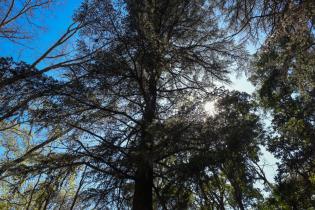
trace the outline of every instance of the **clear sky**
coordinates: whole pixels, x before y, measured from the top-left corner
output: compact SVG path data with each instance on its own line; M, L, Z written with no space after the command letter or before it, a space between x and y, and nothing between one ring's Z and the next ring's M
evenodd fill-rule
M32 35L32 38L27 40L21 40L19 44L0 39L0 56L7 56L12 57L16 60L20 60L31 64L35 60L50 46L65 32L67 28L72 22L72 17L74 12L81 4L82 0L57 0L58 2L49 9L44 11L39 11L34 14L36 18L33 20L37 25L44 26L44 29L34 28L34 31L30 31ZM232 83L226 87L231 90L246 91L244 92L251 93L254 91L254 87L248 82L243 72L241 75L232 74L231 79ZM276 170L274 157L263 149L263 161L272 166L266 167L267 176L271 179L274 175ZM248 49L250 53L254 52L257 46L249 45ZM27 24L25 27L29 27Z
M17 40L18 43L8 41L7 39L0 39L0 56L8 56L12 57L16 60L24 61L30 63L36 59L64 33L69 25L72 23L72 17L74 12L80 5L82 1L80 0L54 0L57 2L49 8L44 10L39 10L35 11L33 20L31 21L35 24L28 24L24 19L23 22L22 29L25 28L29 33L32 37L26 40ZM44 28L35 27L33 25L37 25ZM31 28L31 30L27 29Z

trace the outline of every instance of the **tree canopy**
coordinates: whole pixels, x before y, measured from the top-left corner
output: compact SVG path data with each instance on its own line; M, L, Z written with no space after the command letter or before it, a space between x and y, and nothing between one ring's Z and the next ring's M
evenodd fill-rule
M314 3L310 1L262 1L150 0L85 0L74 14L73 23L63 36L33 63L15 61L9 57L0 57L0 140L1 144L0 181L0 207L6 209L128 209L139 210L172 209L312 209L315 205L314 136L315 132L314 115L315 80L314 63ZM227 90L217 84L230 82L230 73L246 71L256 90L252 96L247 93ZM278 159L278 173L275 180L268 180L262 161L262 151L264 147ZM65 57L63 53L51 56L57 48L79 32L74 57ZM263 33L266 38L264 43L252 57L246 52L246 43L260 39ZM51 65L39 69L38 64L47 57L56 59ZM271 114L271 128L266 127L263 112ZM203 108L208 101L214 104L212 115ZM58 73L46 74L57 69Z

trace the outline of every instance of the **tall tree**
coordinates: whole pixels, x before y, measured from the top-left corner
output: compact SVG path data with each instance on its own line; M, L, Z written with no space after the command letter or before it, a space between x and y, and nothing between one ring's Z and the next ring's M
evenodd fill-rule
M267 0L231 1L227 0L218 2L229 25L236 35L244 32L257 40L265 40L263 45L255 55L251 72L251 79L256 86L258 98L262 106L272 113L272 137L268 143L269 150L280 160L278 166L277 186L269 204L285 208L302 209L314 206L314 128L314 11L314 1L308 0L294 1L296 0L272 1Z
M235 45L227 33L218 26L214 9L207 1L198 0L182 1L154 1L150 0L142 1L133 0L123 1L85 1L74 18L84 26L81 31L82 39L79 46L83 55L92 55L93 59L70 65L66 65L61 78L49 78L41 74L29 74L33 77L21 77L18 83L14 83L2 92L6 110L12 110L10 116L27 117L34 126L44 127L48 140L38 139L37 144L22 156L1 168L2 176L9 176L22 168L24 174L56 172L67 176L67 172L81 165L87 166L87 176L83 179L87 184L81 197L82 208L93 204L95 209L109 207L115 205L119 208L125 208L132 205L132 209L153 209L153 199L160 197L152 192L159 186L158 178L169 177L180 164L175 162L177 166L169 167L173 159L183 161L191 157L197 151L201 149L205 152L204 144L211 147L210 139L188 137L177 138L186 129L190 128L194 118L192 113L221 91L215 89L214 81L228 81L227 74L232 67L246 60L246 54L241 45ZM233 188L232 198L240 208L246 208L246 197L251 190L252 178L248 177L246 166L247 159L235 152L235 160L226 162L220 169ZM244 169L239 168L239 179L231 175L235 165L234 161L244 161ZM11 87L15 90L14 94L26 97L25 105L18 110L20 101L12 95ZM39 152L43 154L31 164L25 161ZM253 140L256 134L250 134L248 141ZM11 63L11 70L15 71L19 69ZM23 87L25 82L30 87L18 88L20 83ZM177 116L181 117L185 124L180 124ZM255 153L249 158L256 161ZM31 93L28 98L23 91ZM244 191L245 186L250 187ZM4 111L3 115L10 111Z
M294 209L300 209L309 208L315 205L314 195L315 191L314 178L315 171L314 170L315 150L314 138L315 128L314 124L315 80L314 45L315 41L314 26L314 6L313 2L303 1L291 2L281 22L281 30L273 37L268 38L266 43L256 55L253 62L253 69L251 78L258 90L258 97L263 107L271 111L273 116L272 123L272 127L274 132L273 137L268 144L270 150L280 160L277 179L277 188L275 192L276 197L280 197L286 204Z

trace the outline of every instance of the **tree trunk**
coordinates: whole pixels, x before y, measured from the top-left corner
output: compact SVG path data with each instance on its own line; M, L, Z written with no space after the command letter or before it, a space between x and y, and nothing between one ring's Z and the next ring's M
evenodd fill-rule
M237 186L236 191L237 191L235 197L238 204L240 210L245 210L245 208L242 199L243 201L242 196L242 195L239 188Z
M137 171L135 183L135 190L133 200L133 210L153 210L153 203L152 199L153 193L152 195L153 183L153 169L152 165L148 163L145 163L139 167Z
M157 98L156 80L157 76L155 71L151 70L154 68L151 68L150 74L148 77L149 79L145 82L146 86L144 94L145 105L145 109L143 115L141 140L138 149L139 155L140 157L137 164L137 168L135 180L135 189L133 199L133 210L153 210L153 162L152 158L153 144L154 134L147 130L150 126L156 117L156 96Z
M137 168L135 179L135 188L133 200L133 210L153 210L153 203L152 199L153 193L153 163L151 154L152 148L152 141L153 137L152 134L147 132L147 128L152 122L154 116L155 115L151 114L155 112L148 112L150 113L145 115L145 122L142 129L142 140L139 146L139 156L136 164Z

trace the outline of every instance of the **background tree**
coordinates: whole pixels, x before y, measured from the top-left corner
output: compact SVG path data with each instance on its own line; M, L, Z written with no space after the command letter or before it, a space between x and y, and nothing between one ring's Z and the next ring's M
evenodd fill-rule
M314 62L314 8L313 3L306 1L296 2L292 2L284 15L284 19L281 23L281 31L274 37L269 38L266 43L256 55L253 64L253 70L251 78L258 90L257 94L261 104L265 108L271 111L273 118L272 122L273 138L269 141L268 146L269 150L280 160L277 179L277 188L275 192L275 197L280 197L286 204L294 209L301 209L313 207L315 204L314 193L315 195L314 174L314 148L315 131L314 122L315 79Z
M231 208L244 209L255 208L263 198L259 189L255 186L256 180L264 180L257 164L259 160L259 147L264 139L264 133L258 117L255 113L255 103L250 99L248 94L236 92L229 92L217 98L216 108L217 112L214 116L207 116L204 112L197 109L193 112L183 114L183 116L177 116L177 121L173 121L174 126L170 126L171 120L162 131L169 133L173 133L173 138L181 142L189 141L190 147L179 145L184 149L164 160L164 171L170 170L170 175L157 178L161 184L156 186L162 205L164 202L164 209L222 209ZM171 144L178 146L175 142Z
M0 194L1 198L0 203L0 208L5 209L45 209L49 208L70 209L70 207L74 201L76 190L80 188L80 180L76 180L76 171L74 170L64 172L58 171L42 171L38 174L38 169L34 168L27 170L29 174L23 173L27 165L32 165L36 162L41 160L44 165L42 154L38 152L31 157L27 158L19 167L13 168L17 165L12 165L12 160L15 160L19 158L35 144L34 140L27 129L17 125L11 125L2 123L0 124L1 160L1 167L11 167L11 174L6 176L1 176L0 187ZM45 160L48 156L52 161L58 157L52 157L49 152L45 154ZM81 177L85 177L85 172L81 173Z
M268 40L271 39L277 39L277 37L281 36L285 33L289 33L286 28L292 24L297 26L298 24L297 20L304 22L306 19L309 20L310 27L314 27L314 1L310 0L302 0L298 1L292 0L275 1L269 0L238 0L234 1L226 0L221 1L215 1L214 3L222 14L228 28L234 32L234 36L236 35L243 36L245 33L245 38L253 38L252 41L256 42L262 39L262 36Z
M314 172L314 145L313 141L314 137L314 56L314 1L305 0L299 1L275 1L256 0L252 1L220 1L221 10L234 33L240 36L244 32L256 41L265 36L265 40L262 47L258 51L254 59L251 72L251 79L256 86L258 98L262 106L272 113L272 137L268 143L269 150L280 160L277 181L277 188L269 202L270 208L280 206L284 208L302 209L314 206L314 184L313 180Z

